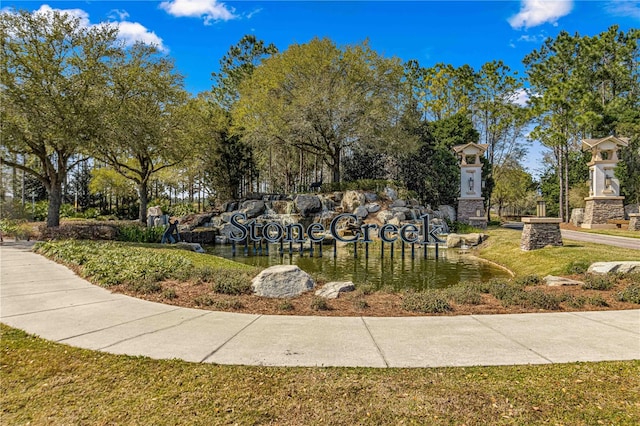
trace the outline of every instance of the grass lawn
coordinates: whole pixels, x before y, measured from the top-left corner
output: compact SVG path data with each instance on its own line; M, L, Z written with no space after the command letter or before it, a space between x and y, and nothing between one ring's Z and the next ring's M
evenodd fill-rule
M242 424L483 424L510 424L635 425L640 423L640 361L567 364L528 366L418 369L316 368L274 368L194 364L176 360L162 361L82 350L40 339L1 324L1 389L2 424Z
M536 274L540 276L553 275L566 275L571 273L570 266L577 264L590 264L595 262L604 261L640 260L640 251L598 244L565 240L563 247L547 247L542 249L529 251L521 251L520 246L521 232L502 228L487 231L490 236L487 244L477 252L480 257L495 262L508 268L518 276Z

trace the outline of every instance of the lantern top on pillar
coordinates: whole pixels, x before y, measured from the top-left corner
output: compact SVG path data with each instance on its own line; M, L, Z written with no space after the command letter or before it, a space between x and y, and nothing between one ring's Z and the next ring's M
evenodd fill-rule
M480 165L480 156L484 155L484 154L488 148L488 144L479 144L471 142L470 143L458 145L454 146L453 149L460 159L462 165Z
M606 137L597 139L586 139L582 140L582 150L587 151L591 151L592 153L591 163L600 162L618 162L617 152L619 148L628 146L629 140L628 138L614 136L614 134Z

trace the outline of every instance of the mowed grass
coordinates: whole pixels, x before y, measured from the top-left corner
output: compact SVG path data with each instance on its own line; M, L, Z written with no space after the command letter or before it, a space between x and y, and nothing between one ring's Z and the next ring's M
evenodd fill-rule
M640 261L640 250L635 250L585 242L581 242L569 240L563 240L564 246L560 247L547 247L542 249L529 251L522 251L520 247L521 231L500 228L487 231L490 237L487 244L478 251L480 257L502 265L514 272L518 276L536 274L542 277L548 275L567 275L572 265L577 263L588 264L604 261Z
M279 424L299 425L322 424L479 424L557 424L590 425L602 424L635 425L640 423L640 361L567 364L528 366L415 369L322 368L274 368L196 364L175 360L163 361L146 358L115 355L79 349L43 340L0 324L2 389L0 400L2 424L150 424L158 425Z

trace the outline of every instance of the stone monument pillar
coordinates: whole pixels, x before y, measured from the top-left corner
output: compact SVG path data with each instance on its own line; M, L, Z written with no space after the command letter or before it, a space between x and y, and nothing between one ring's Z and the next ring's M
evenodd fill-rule
M614 136L608 136L600 139L586 139L582 141L582 149L591 151L592 157L589 163L589 197L585 198L586 203L582 228L592 229L601 228L615 228L615 225L606 223L611 219L624 219L625 215L623 202L624 197L620 195L620 185L618 179L614 175L614 170L618 162L618 149L628 145L628 139Z
M460 195L458 202L457 221L481 228L486 228L487 222L484 206L484 199L481 194L483 185L481 156L486 152L488 146L483 144L469 143L467 144L454 146L453 149L459 158L461 171L460 190Z

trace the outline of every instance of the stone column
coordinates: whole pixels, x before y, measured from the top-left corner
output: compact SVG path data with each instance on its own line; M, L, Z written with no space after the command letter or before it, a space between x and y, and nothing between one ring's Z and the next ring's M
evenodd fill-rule
M563 244L559 223L562 221L558 218L542 218L526 217L521 219L524 224L521 240L521 250L526 251L539 249L548 246L562 246Z
M458 198L457 221L485 229L487 224L482 193L483 182L481 157L486 151L487 145L473 143L469 143L464 145L457 145L452 148L459 158L461 171L460 180L460 197Z
M585 207L584 220L581 226L588 229L601 228L615 228L615 225L606 223L610 220L623 220L625 215L623 202L624 198L621 194L620 182L615 176L614 170L619 160L618 153L619 149L628 145L629 139L612 135L598 139L586 139L582 141L582 149L591 152L592 156L589 164L589 197L585 198Z
M640 231L640 213L632 213L628 215L630 219L628 229L630 231Z

